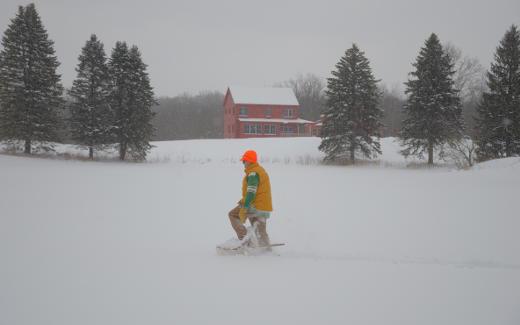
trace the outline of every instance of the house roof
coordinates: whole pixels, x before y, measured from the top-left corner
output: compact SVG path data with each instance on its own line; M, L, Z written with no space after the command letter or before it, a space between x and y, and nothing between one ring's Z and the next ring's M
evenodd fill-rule
M291 88L253 88L238 86L230 86L229 90L234 103L237 104L247 104L270 105L299 105L298 101Z

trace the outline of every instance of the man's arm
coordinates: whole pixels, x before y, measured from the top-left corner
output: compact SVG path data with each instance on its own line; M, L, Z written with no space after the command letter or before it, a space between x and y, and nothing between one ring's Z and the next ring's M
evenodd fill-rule
M247 177L247 186L246 195L245 199L244 206L245 209L249 209L251 205L251 203L254 199L255 198L259 182L259 177L257 173L255 172L251 172Z

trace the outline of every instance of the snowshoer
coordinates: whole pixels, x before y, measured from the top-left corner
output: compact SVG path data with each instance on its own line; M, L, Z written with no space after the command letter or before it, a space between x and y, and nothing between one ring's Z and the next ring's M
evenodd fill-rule
M270 241L266 229L266 223L272 211L272 207L271 190L269 177L265 169L258 164L257 153L252 150L247 150L243 155L241 159L245 168L245 175L242 182L242 197L237 206L228 213L231 224L241 242L247 234L247 230L244 224L248 219L255 231L259 246L270 246Z

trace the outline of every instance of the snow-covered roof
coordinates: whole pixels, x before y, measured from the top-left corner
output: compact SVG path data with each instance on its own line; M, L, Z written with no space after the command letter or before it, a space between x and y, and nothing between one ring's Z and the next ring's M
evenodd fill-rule
M291 88L253 88L238 86L230 86L229 88L234 104L247 104L270 105L299 105L298 101Z
M287 123L307 124L311 124L316 123L311 121L299 118L297 119L278 119L272 118L274 119L268 118L239 118L239 121L244 122L254 122L275 123L284 123L289 124Z

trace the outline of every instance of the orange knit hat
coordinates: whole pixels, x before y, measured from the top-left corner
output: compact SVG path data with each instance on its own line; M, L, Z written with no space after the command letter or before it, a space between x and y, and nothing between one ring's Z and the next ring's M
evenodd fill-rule
M252 163L256 163L257 161L257 153L253 150L247 150L243 155L241 159L239 160Z

